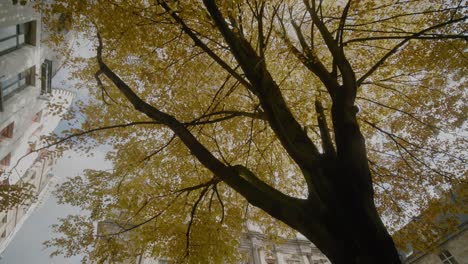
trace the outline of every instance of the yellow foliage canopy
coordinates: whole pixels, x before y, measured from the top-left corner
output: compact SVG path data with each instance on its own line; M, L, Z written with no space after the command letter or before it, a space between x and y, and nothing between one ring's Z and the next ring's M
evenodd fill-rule
M238 247L241 233L249 221L266 233L288 232L285 226L271 217L276 213L260 206L266 213L247 204L252 200L225 178L206 162L188 142L193 139L178 132L186 131L222 165L235 171L240 180L257 187L259 193L272 193L273 189L297 200L317 195L327 201L341 194L327 178L310 172L324 164L327 157L344 157L340 143L351 130L340 133L340 120L331 110L344 100L345 109L366 140L366 153L360 159L372 176L372 182L361 179L352 180L365 196L372 197L387 228L393 233L437 197L436 193L466 181L466 91L467 62L466 55L466 7L454 1L431 0L411 1L262 1L258 0L230 1L106 1L58 0L42 7L46 22L53 25L56 13L66 13L71 20L73 30L96 42L99 34L101 43L97 50L100 60L76 58L72 61L78 70L74 74L91 93L91 98L80 105L82 112L87 118L81 129L94 131L81 138L85 147L109 143L115 148L108 156L115 166L111 172L88 171L84 177L73 179L63 185L59 193L60 201L79 206L92 212L88 218L68 218L58 230L69 235L67 240L58 239L49 243L63 246L63 253L72 255L85 250L95 259L125 258L142 252L194 263L232 262L239 258ZM124 239L131 239L132 248L114 241L102 248L93 244L91 223L106 220L138 226ZM135 105L121 87L129 87L145 104ZM268 89L265 79L276 89ZM145 107L158 110L145 112Z

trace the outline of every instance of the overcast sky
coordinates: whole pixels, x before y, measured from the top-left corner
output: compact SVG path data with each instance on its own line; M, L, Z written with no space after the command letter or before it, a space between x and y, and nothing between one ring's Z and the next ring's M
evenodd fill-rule
M1 264L76 264L81 263L79 258L64 259L63 257L55 257L51 259L49 256L52 250L43 248L42 243L53 236L50 226L58 222L58 218L64 217L72 213L81 213L78 208L75 208L68 205L58 205L57 200L51 194L48 199L39 207L34 212L26 221L13 240L2 254ZM55 184L62 182L68 177L72 177L80 174L85 168L105 169L111 166L103 160L107 149L101 148L94 151L94 157L86 157L75 152L69 152L58 160L57 164L53 169L54 176L57 176Z

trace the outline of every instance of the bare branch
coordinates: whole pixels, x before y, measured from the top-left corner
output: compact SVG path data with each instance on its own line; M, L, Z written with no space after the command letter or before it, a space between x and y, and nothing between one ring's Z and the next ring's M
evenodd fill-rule
M340 43L340 47L343 48L343 37L344 29L349 10L351 4L351 0L348 0L348 1L344 9L343 10L339 25L338 30L337 30L335 39Z
M190 218L187 229L186 234L186 252L184 258L188 257L190 252L190 248L189 250L190 244L190 236L191 230L195 216L195 215L198 205L201 201L208 190L208 187L205 187L201 192L198 198L193 206L190 214Z
M327 124L326 117L323 107L321 103L318 99L316 99L315 104L315 108L317 115L317 119L320 131L321 141L322 139L322 144L324 152L327 156L334 157L336 156L335 148L334 148L332 139L331 138L329 129Z
M124 124L120 124L107 126L95 128L69 135L63 138L61 138L54 142L50 144L48 144L42 147L32 150L28 153L20 157L15 164L12 169L16 168L21 161L23 159L27 156L33 153L41 151L63 143L73 138L78 137L97 132L105 130L107 130L119 128L123 128L131 126L140 125L149 125L160 124L160 123L153 121L142 121L138 122L132 122Z
M153 157L153 156L158 154L159 153L171 144L174 139L176 138L176 134L173 134L169 140L162 146L155 151L150 154L140 161L140 162L144 162L147 161Z
M183 31L194 41L195 45L201 48L205 52L224 69L228 72L247 88L251 90L251 85L239 74L217 55L201 40L197 36L175 12L163 1L157 1L171 16L182 28Z
M265 114L261 112L259 113L254 113L241 111L229 110L222 110L224 111L211 112L213 113L206 114L195 119L189 122L184 123L185 125L190 126L195 126L205 124L210 124L219 122L234 118L235 117L247 117L253 119L266 120ZM221 117L219 117L215 119L210 119L209 118L214 116L218 116L219 115L224 115ZM202 120L204 119L208 119L209 120Z
M397 52L401 47L412 39L416 38L429 31L446 26L452 24L464 21L468 18L468 16L464 16L464 17L456 19L452 19L448 21L429 27L418 32L410 36L409 36L399 43L391 50L388 52L376 63L360 78L358 79L357 84L359 86L372 74L391 56Z
M382 36L368 37L352 39L345 42L344 45L346 45L350 43L361 42L380 40L400 39L404 39L411 38L409 39L427 40L448 39L459 39L463 40L468 41L468 35L460 35L438 34L426 34L428 35L412 36L414 35L408 36ZM413 33L416 34L418 33Z

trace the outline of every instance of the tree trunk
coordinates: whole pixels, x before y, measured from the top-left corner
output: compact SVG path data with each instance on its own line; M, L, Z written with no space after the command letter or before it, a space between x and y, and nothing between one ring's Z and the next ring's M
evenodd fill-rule
M323 220L332 235L330 242L320 248L332 262L337 264L346 263L366 264L375 263L389 264L401 263L399 256L392 239L380 218L374 203L374 194L371 175L368 165L367 154L364 137L362 136L356 116L358 110L354 105L354 96L344 93L335 99L332 108L332 117L337 154L335 158L331 160L327 173L332 182L334 193L329 195L326 201L329 212L327 219ZM332 248L326 248L330 243Z
M324 241L317 241L315 233L308 233L314 231L307 231L301 233L317 245L333 264L394 264L401 263L399 256L392 239L378 216L376 209L368 208L362 205L357 206L352 202L352 198L347 197L349 201L346 206L342 210L333 212L327 219L324 219L324 228L332 235L324 239ZM336 198L342 201L346 197L337 193ZM316 213L310 212L311 221L315 221ZM306 226L301 230L307 230Z
M317 239L312 230L303 232L304 235L317 245L328 258L335 264L389 264L402 263L392 239L380 218L374 203L374 194L371 174L368 164L365 141L360 131L359 125L356 117L357 109L354 105L354 97L345 93L335 99L332 108L332 117L336 148L336 157L325 157L321 165L325 178L332 187L333 193L321 194L321 199L325 205L325 211L320 220L329 236ZM310 221L317 218L317 212L309 211Z

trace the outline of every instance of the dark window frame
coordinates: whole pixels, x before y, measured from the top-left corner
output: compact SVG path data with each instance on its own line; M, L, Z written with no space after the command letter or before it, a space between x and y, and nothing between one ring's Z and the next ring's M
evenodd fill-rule
M27 44L35 46L36 44L36 31L35 33L36 27L36 21L35 20L31 21L14 25L11 26L15 26L15 34L4 37L0 39L0 43L4 41L9 41L7 40L15 39L16 41L15 45L11 47L4 50L0 50L0 56L7 54L22 47ZM23 38L22 42L20 41L22 35L24 37Z
M35 66L29 68L24 71L19 73L8 79L3 81L4 82L8 81L10 83L4 87L0 81L0 112L4 111L4 107L3 106L5 101L7 100L17 93L21 91L27 87L31 85L34 85L35 71ZM18 85L18 87L11 91L6 95L4 95L4 91L10 87L15 85ZM24 81L24 84L21 84L22 81Z
M52 92L52 61L47 59L45 59L41 66L41 94L43 95L48 93L51 94Z
M29 32L30 27L29 27L28 23L25 23L21 24L17 24L16 26L16 30L14 35L11 35L2 39L0 39L0 42L7 41L14 38L16 39L16 45L0 52L0 56L11 52L20 48L26 44L28 44L27 41L27 37L26 35L30 33ZM24 34L24 37L23 42L20 42L20 36Z
M443 264L458 264L458 262L452 254L447 250L441 250L441 251L438 255Z

